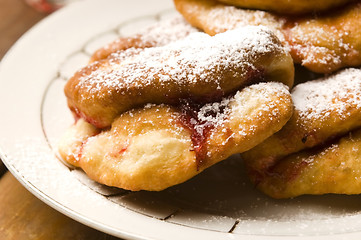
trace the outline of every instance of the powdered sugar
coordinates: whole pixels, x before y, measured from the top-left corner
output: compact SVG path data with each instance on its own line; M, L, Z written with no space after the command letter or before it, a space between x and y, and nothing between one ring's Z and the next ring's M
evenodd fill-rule
M253 64L259 56L273 52L284 52L281 45L275 43L272 33L264 27L244 27L211 37L204 33L194 33L182 40L174 42L162 47L147 48L134 55L134 49L126 50L112 55L112 59L109 63L110 67L100 68L92 72L90 75L84 76L80 79L79 84L85 84L88 91L92 92L96 92L104 88L113 88L118 89L127 88L131 86L136 88L157 82L161 85L176 81L178 85L192 84L198 82L215 82L219 85L219 78L224 77L219 72L238 70L233 72L235 78L245 78L248 69L258 69Z
M308 15L297 17L276 15L268 12L257 10L250 10L238 8L221 4L216 1L175 1L178 9L188 21L210 34L214 34L247 25L266 26L272 30L289 51L296 63L300 63L312 71L320 73L330 73L347 66L357 66L361 64L360 55L360 42L359 31L356 23L361 21L359 12L361 7L357 2L343 7L339 10L315 15Z
M350 113L348 111L351 109L361 109L361 70L350 68L342 71L336 74L331 76L297 85L292 92L292 98L294 102L295 109L299 111L302 118L306 120L314 120L316 119L321 120L332 113L336 113L341 119L347 118Z
M209 103L205 105L198 111L197 116L200 122L204 122L209 123L216 127L221 126L229 113L230 110L228 106L230 101L230 99L228 98L224 98L223 100L219 102Z
M152 42L156 46L162 46L174 41L181 39L187 36L191 33L200 31L193 27L188 23L185 20L182 16L178 15L175 17L161 21L160 21L153 25L139 32L142 41Z
M239 128L238 134L245 136L248 134L252 133L260 127L256 125L258 124L260 119L264 119L267 121L272 121L276 119L279 119L282 114L280 109L278 106L283 106L282 98L290 93L289 92L288 87L281 83L276 82L272 82L268 83L261 83L252 85L247 88L243 89L243 94L236 94L232 100L232 114L231 118L242 116L242 117L247 119L255 124L251 126L244 126L240 125ZM257 115L250 114L249 110L254 108L258 108Z
M193 27L188 23L180 15L176 15L171 18L159 21L141 30L136 34L129 38L139 38L139 43L143 43L143 47L156 46L162 46L169 43L183 38L193 32L198 32L199 30ZM119 39L114 42L104 46L104 49L111 48L114 43L120 42L124 39Z
M267 83L260 83L249 86L237 92L234 95L223 98L220 102L209 103L201 106L187 102L181 105L181 110L180 123L185 127L191 131L191 139L200 165L206 157L211 158L223 146L230 144L227 148L232 152L232 140L243 147L248 143L248 139L254 136L259 136L264 130L264 126L270 126L274 127L283 121L287 121L291 113L291 109L287 107L291 105L289 98L290 94L286 85L276 82L269 82ZM235 152L241 152L247 149L237 148Z
M218 5L212 8L209 12L209 18L213 20L211 25L215 28L212 30L218 33L226 31L229 29L233 29L237 28L251 25L256 26L265 26L271 29L283 43L284 41L284 36L281 30L285 22L285 21L279 18L272 14L268 13L264 11L252 10L241 9L231 6Z
M314 20L311 20L299 25L299 24L290 29L291 37L289 40L293 50L297 53L302 60L302 65L321 64L325 66L329 65L329 69L332 70L333 66L342 64L343 59L346 57L348 52L352 51L353 47L351 43L346 40L350 34L348 31L340 30L334 26L321 28L319 24Z

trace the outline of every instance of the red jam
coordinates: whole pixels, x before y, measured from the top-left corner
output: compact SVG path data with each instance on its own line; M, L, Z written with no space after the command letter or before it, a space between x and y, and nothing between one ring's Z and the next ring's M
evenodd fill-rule
M197 164L197 171L204 164L207 157L207 152L206 143L209 137L211 131L215 126L210 122L205 121L201 121L198 117L198 113L202 105L192 102L188 101L180 106L181 113L180 122L186 128L191 131L191 138L193 145L194 149L191 151L195 151ZM208 114L217 114L211 112Z

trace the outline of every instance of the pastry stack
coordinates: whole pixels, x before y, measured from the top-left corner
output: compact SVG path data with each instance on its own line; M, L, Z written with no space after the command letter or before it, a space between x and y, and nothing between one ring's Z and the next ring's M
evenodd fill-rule
M142 190L159 191L188 180L204 170L234 154L240 154L247 167L249 176L259 190L275 198L293 197L304 194L323 194L327 193L356 194L361 193L361 165L357 163L361 158L361 129L361 70L356 68L361 65L361 31L357 26L361 19L361 2L348 0L316 1L294 0L276 4L272 1L230 0L174 0L176 8L182 15L169 20L164 20L133 36L119 39L95 52L88 65L74 74L65 87L68 105L76 120L59 142L59 153L65 161L84 170L90 178L101 183L134 191ZM307 72L306 77L295 70L294 66Z

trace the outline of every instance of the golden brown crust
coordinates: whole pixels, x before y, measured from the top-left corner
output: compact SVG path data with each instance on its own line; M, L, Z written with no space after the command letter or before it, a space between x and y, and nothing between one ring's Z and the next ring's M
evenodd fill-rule
M195 153L188 150L192 148L190 137L190 132L186 129L182 128L175 124L177 114L172 108L164 107L155 107L153 108L137 111L128 112L122 115L114 122L111 130L102 132L102 134L88 140L83 149L80 159L80 167L86 172L88 176L96 181L110 186L114 186L135 191L140 190L160 190L168 186L180 183L193 176L197 173Z
M328 14L321 15L317 17L307 17L299 19L293 23L293 27L286 27L284 30L285 37L291 50L291 54L295 62L300 62L304 66L312 71L322 73L330 73L340 68L352 66L359 66L361 63L361 30L358 26L358 23L361 22L361 2L356 2L338 10Z
M282 32L280 35L277 31L283 27L283 22L279 17L273 14L257 10L252 10L240 9L230 6L223 5L215 0L174 0L175 7L189 23L211 35L213 35L237 28L251 25L254 26L260 26L260 25L268 27L274 31L277 36L282 40Z
M310 15L300 18L294 18L287 16L281 16L259 10L247 10L221 4L214 0L173 0L177 9L185 18L190 23L211 35L246 25L263 25L271 28L289 50L295 62L300 63L312 71L320 73L330 73L344 67L351 66L357 66L361 64L361 31L357 23L361 22L361 3L357 1L344 7L339 10L319 15ZM273 4L278 7L280 4Z
M94 180L104 184L131 190L145 190L158 191L187 180L203 170L235 153L246 151L258 144L278 130L285 124L292 114L292 102L287 87L280 83L261 83L246 88L236 93L233 97L225 98L220 102L207 104L198 108L190 108L187 104L182 107L176 108L163 105L148 105L144 108L123 113L114 121L110 130L103 130L100 134L93 137L84 136L83 138L69 136L63 139L64 143L59 146L66 146L60 152L65 161L73 156L78 156L76 163ZM67 149L75 139L85 139L79 148ZM80 135L71 129L70 135L75 134ZM83 121L76 128L84 124L90 125Z
M249 27L231 31L211 37L203 33L196 33L183 40L161 47L140 50L130 49L89 65L78 72L68 81L64 89L68 100L69 107L78 115L99 128L108 127L116 117L123 112L149 103L162 104L160 103L173 104L183 98L187 98L197 102L206 102L210 100L218 100L222 97L252 83L263 81L280 81L291 87L293 83L294 71L292 59L273 33L263 28Z
M109 57L110 55L119 51L123 51L130 48L139 48L141 49L150 47L154 47L155 45L153 42L145 41L140 37L142 36L137 34L137 35L130 37L128 37L120 38L95 51L93 55L91 57L89 61L89 63L91 63L105 59Z
M317 195L330 193L341 194L361 194L361 180L360 176L361 166L361 130L356 130L332 144L317 150L306 150L290 155L283 159L271 169L267 173L257 185L257 188L273 198L288 198L306 194L310 194Z
M295 107L294 114L285 126L278 132L251 150L242 154L242 156L253 173L258 172L261 174L268 168L286 156L304 149L315 147L347 133L351 130L361 127L361 94L359 90L361 87L361 69L346 69L336 74L320 79L297 85L292 92L292 96Z
M269 0L217 0L220 2L244 8L257 9L269 11L287 15L302 14L327 10L345 4L354 0L320 0L316 1L312 0L278 0L276 4L275 1Z

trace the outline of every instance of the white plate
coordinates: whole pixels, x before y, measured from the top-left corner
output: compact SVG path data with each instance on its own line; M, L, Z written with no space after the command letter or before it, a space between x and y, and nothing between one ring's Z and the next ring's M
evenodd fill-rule
M64 82L76 69L85 64L91 52L101 45L123 34L129 34L136 31L143 26L171 15L175 14L171 0L144 0L130 1L110 0L104 1L94 0L75 3L55 13L37 25L20 39L4 58L0 67L0 96L1 112L0 137L1 157L9 169L25 187L46 203L76 220L97 229L119 237L141 239L245 239L279 239L280 237L302 239L316 239L361 238L361 196L308 196L282 201L269 199L254 189L244 176L244 171L239 160L236 156L206 171L188 182L159 193L140 192L135 193L102 186L91 181L80 171L66 167L57 159L55 148L58 137L73 121L67 108L63 90Z

